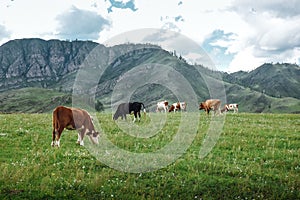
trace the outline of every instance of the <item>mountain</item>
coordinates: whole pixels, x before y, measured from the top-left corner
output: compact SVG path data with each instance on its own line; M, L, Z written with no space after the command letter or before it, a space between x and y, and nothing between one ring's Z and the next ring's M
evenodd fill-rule
M152 66L157 66L159 70L159 75L154 72L152 77L144 77L141 81L146 82L151 79L153 81L146 84L138 83L139 87L131 94L131 100L143 101L149 110L154 111L156 102L163 99L173 102L177 101L178 95L174 94L171 87L166 86L169 80L180 80L180 76L176 77L177 71L188 82L197 96L199 102L211 97L209 91L215 90L207 86L207 82L218 83L223 81L226 92L227 103L239 103L241 112L277 112L300 113L300 93L299 89L300 73L299 66L291 64L265 64L255 70L248 72L241 71L230 74L212 70L200 65L190 65L183 58L152 44L125 44L109 47L89 41L68 41L33 39L20 39L10 41L0 46L0 112L51 112L56 105L71 105L72 97L72 92L77 94L95 96L97 101L101 101L106 109L110 109L112 97L116 88L126 78L128 87L136 86L129 74L134 73L141 75ZM152 79L158 75L165 76L165 82L161 83ZM106 68L101 74L95 72L101 68ZM83 88L87 85L89 89ZM87 70L82 73L82 69ZM80 73L82 77L78 78ZM168 69L165 73L164 69Z
M300 89L299 85L300 75L300 67L295 64L290 64L286 63L280 64L279 63L275 64L266 63L252 71L248 73L240 71L235 73L229 74L224 75L224 80L228 82L235 83L248 87L256 91L261 92L270 96L279 98L284 97L292 97L300 99Z
M99 44L88 41L76 41L70 42L66 41L52 40L47 41L39 39L19 39L7 42L0 47L0 91L4 91L9 89L13 89L27 87L37 87L35 86L46 88L51 87L51 85L60 80L66 75L76 71L85 58L88 53Z

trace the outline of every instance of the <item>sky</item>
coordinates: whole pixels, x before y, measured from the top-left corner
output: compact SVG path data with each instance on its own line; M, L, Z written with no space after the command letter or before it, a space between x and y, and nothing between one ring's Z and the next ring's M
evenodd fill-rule
M239 70L250 71L266 63L300 63L300 0L262 0L258 1L248 0L71 0L0 0L0 46L12 39L33 38L71 40L89 40L104 44L109 39L128 31L148 28L170 30L181 34L196 42L210 57L217 69L231 73Z

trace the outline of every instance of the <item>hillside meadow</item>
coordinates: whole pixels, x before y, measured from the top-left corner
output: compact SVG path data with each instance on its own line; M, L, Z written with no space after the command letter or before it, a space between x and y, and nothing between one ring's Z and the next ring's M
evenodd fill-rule
M199 159L199 151L211 120L216 120L201 113L197 134L192 143L182 156L170 165L156 171L137 173L131 173L116 170L102 163L93 156L87 149L76 144L77 136L76 131L63 131L60 148L54 148L50 146L52 137L52 118L51 113L45 114L0 114L0 199L300 199L300 116L296 114L250 114L246 113L232 114L227 114L222 133L212 151L203 159ZM167 122L157 135L148 139L142 138L135 138L123 132L111 118L111 114L105 113L97 113L101 126L110 141L121 148L134 152L151 152L161 148L172 140L180 122L180 113L172 113L167 115ZM149 121L149 117L142 119L137 126L145 126Z

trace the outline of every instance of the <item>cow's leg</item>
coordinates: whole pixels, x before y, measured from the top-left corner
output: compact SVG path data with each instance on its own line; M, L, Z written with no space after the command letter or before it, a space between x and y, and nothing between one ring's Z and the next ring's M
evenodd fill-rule
M56 135L55 137L56 133L55 128L53 128L52 136L52 140L51 145L53 148L55 145L55 141Z
M210 111L210 109L205 109L207 114L208 115Z
M138 113L138 121L140 121L141 117L140 110Z
M238 108L236 107L234 107L233 111L234 109L234 113L237 113L238 112Z
M214 110L214 116L217 116L218 114L218 110Z
M133 122L135 122L137 117L137 113L138 112L134 111L134 118Z
M217 114L217 110L218 111L215 107L213 108L214 112L214 116L218 115Z
M221 115L221 111L219 106L215 111L215 114L216 116Z
M82 146L84 146L84 142L83 139L85 134L87 130L88 129L82 129L80 130L79 130L78 134L79 144Z
M59 138L56 142L56 146L59 147L60 147L60 140Z
M60 128L58 131L57 137L56 141L57 139L56 143L57 141L57 146L60 147L60 139L62 132L64 128Z
M217 111L215 107L213 107L213 112L214 110L213 115L216 116Z
M81 140L80 131L78 131L78 135L77 144L80 144Z
M80 144L81 146L85 145L83 143L83 138L87 130L83 124L78 130L77 128L78 134L77 144Z
M60 139L62 132L64 128L62 127L61 127L57 130L53 130L53 134L52 138L53 136L52 140L53 138L52 145L52 146L56 146L60 147Z

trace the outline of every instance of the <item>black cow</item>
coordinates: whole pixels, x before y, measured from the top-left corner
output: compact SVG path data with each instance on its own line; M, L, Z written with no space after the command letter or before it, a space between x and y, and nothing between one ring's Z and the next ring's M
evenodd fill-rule
M117 120L120 116L123 120L124 117L126 121L126 114L131 114L133 111L134 115L134 119L133 122L135 122L138 117L139 122L141 117L140 112L143 106L144 112L145 114L145 111L146 113L144 104L139 102L132 102L134 103L128 102L130 103L121 103L118 107L113 117L113 120Z

